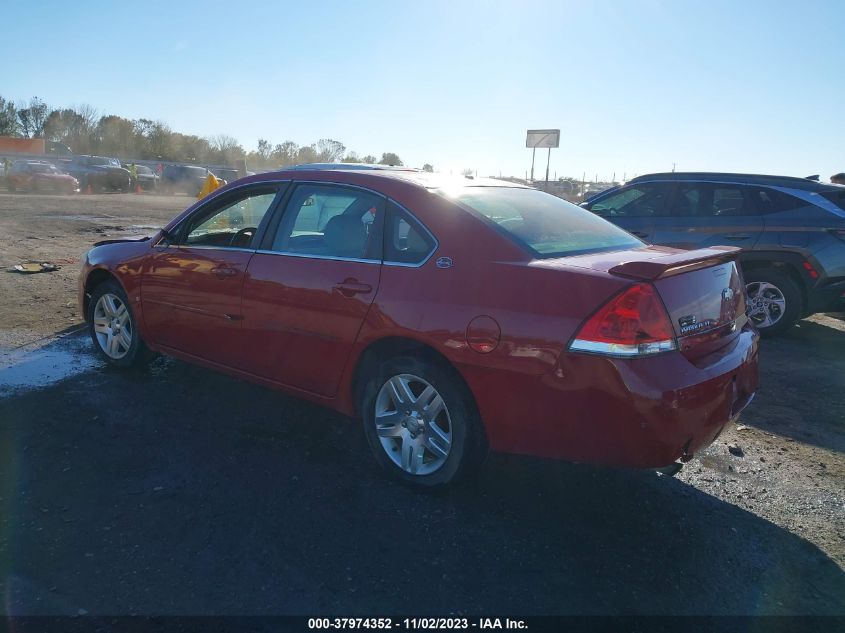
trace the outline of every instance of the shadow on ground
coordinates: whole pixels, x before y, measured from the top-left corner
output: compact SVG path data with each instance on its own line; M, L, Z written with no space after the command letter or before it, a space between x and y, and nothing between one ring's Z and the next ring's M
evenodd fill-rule
M845 341L845 332L810 321L805 320L777 338L763 340L761 344L761 365L760 386L754 402L742 415L743 422L766 431L839 452L845 453Z
M386 480L372 463L357 424L319 407L175 361L162 359L140 375L100 370L0 401L0 594L8 614L76 613L81 608L93 614L384 614L388 613L639 614L812 614L845 613L845 573L816 547L765 520L675 480L644 472L619 471L511 457L494 457L479 477L443 494L420 494Z

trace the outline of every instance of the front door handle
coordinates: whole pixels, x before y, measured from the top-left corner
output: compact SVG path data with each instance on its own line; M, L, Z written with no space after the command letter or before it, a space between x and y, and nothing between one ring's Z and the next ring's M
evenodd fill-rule
M372 285L361 283L356 279L350 278L336 284L335 284L334 289L338 290L343 296L351 297L357 294L366 294L372 292Z
M238 274L238 270L225 266L219 266L211 269L211 273L219 278L224 279Z
M631 233L635 236L642 238L644 238L648 236L648 233L637 231L631 231Z
M751 235L747 234L732 234L728 235L724 235L726 239L739 240L746 240L751 238Z

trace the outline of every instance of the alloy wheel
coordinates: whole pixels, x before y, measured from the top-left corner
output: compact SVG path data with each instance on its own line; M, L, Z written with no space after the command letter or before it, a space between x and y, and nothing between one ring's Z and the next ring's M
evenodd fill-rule
M747 315L757 328L764 328L771 327L780 321L786 311L786 302L783 292L776 286L768 282L760 281L746 284L746 290L748 298Z
M382 447L392 462L407 473L415 475L428 475L441 468L449 456L452 445L452 426L449 412L442 397L432 385L420 377L410 374L400 374L392 377L383 384L375 399L375 425Z
M93 327L96 338L103 352L110 358L117 360L122 359L129 351L132 343L133 335L132 323L128 308L121 298L111 293L105 293L97 301L93 315Z

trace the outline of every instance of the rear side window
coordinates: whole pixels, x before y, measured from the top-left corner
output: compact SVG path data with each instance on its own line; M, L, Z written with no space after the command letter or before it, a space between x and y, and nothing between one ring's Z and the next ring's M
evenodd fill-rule
M546 258L643 247L643 243L621 229L591 212L549 194L532 189L493 187L467 187L450 194L453 199L484 217L498 229L505 232L539 258Z
M841 191L824 192L820 194L845 211L845 188Z
M671 193L671 184L663 183L646 183L625 188L591 204L589 209L598 215L613 217L652 217L660 214L666 204Z
M774 189L766 188L759 188L752 190L752 196L761 214L769 214L792 210L802 207L809 206L806 202L798 198Z
M428 232L409 214L392 202L388 206L384 238L384 261L388 263L421 264L427 259L435 247L435 242Z

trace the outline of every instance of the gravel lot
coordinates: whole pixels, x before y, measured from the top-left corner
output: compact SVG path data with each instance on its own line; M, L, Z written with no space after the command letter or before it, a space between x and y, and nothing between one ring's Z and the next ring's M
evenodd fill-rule
M742 419L676 477L494 455L477 478L441 494L419 494L384 479L371 462L358 423L311 404L170 359L159 359L147 370L127 374L106 368L90 352L88 339L72 331L81 324L75 293L79 256L98 238L149 232L192 202L189 198L140 195L19 196L0 193L0 400L0 612L16 614L236 614L512 613L517 614L845 614L845 321L841 315L820 315L804 321L781 339L763 342L760 391ZM21 275L4 270L28 260L57 262L64 267L55 273Z

